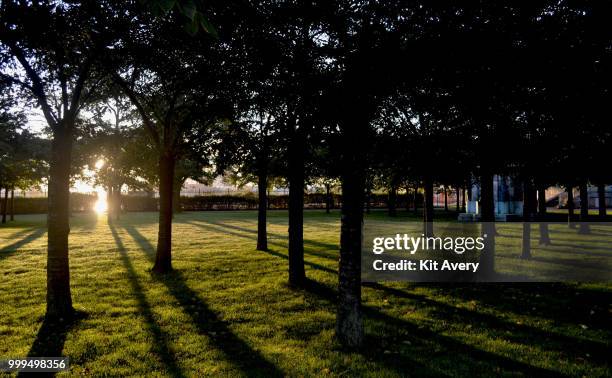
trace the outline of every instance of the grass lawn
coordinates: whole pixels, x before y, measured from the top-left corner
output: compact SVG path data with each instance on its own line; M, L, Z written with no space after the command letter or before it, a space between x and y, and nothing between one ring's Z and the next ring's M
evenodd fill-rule
M165 278L150 275L157 230L156 213L131 213L109 226L105 216L75 215L72 222L70 262L74 305L80 312L77 322L57 328L43 323L45 292L46 237L44 216L18 216L18 221L0 227L0 358L32 356L69 356L71 368L68 375L198 376L202 375L375 376L543 375L610 376L612 328L612 284L368 284L363 290L367 347L359 352L344 352L334 341L339 225L339 213L305 211L306 274L310 280L307 289L297 290L287 287L287 212L274 210L269 216L269 252L256 251L256 212L185 212L175 217L173 263L176 271ZM399 221L417 221L408 216ZM379 212L370 217L384 217Z

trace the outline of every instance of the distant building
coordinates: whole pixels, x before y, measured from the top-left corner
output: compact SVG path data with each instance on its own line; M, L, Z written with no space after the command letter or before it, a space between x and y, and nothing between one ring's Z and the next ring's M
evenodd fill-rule
M507 177L495 175L493 185L495 213L496 220L505 221L515 219L523 216L523 196L522 183ZM466 213L459 214L459 220L468 221L476 220L480 218L480 185L474 184L469 190L466 209ZM564 188L556 187L551 187L547 189L545 194L547 203L552 203L560 208L565 208L567 204L567 193ZM599 204L598 187L589 185L588 190L589 208L598 208ZM606 203L608 208L612 203L612 186L606 186ZM580 201L579 190L574 189L574 198L575 208L580 208Z

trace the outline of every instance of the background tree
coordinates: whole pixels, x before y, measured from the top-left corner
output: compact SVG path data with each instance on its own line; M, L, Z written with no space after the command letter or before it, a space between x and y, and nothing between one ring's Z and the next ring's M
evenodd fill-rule
M218 69L223 64L224 46L209 35L198 34L193 36L183 32L176 14L171 12L164 18L156 18L142 10L134 22L141 25L138 35L132 37L115 58L117 70L111 75L136 108L157 152L160 206L157 250L153 272L165 273L171 270L171 248L173 197L176 163L183 152L199 144L192 139L208 135L206 129L221 119L232 118L230 79L231 70L228 64L224 70Z

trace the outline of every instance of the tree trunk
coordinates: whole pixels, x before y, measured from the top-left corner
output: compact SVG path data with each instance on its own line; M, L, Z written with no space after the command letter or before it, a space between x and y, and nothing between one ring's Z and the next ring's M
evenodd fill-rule
M159 221L158 238L155 263L153 267L153 272L162 274L172 271L171 257L172 241L172 223L173 197L175 158L171 152L164 152L160 155L159 162Z
M589 217L588 210L589 212L588 197L588 188L586 182L581 183L579 188L580 190L580 224L579 233L590 233L589 225L585 222L588 222Z
M526 178L523 184L523 218L522 241L522 252L520 257L523 259L529 259L532 257L530 244L531 240L531 226L532 216L531 193L532 189L530 179Z
M416 216L419 211L418 205L416 201L417 201L417 196L419 192L419 186L418 184L414 184L414 195L412 204L414 212L414 216L415 214Z
M114 204L113 190L113 186L109 185L107 188L107 217L107 223L111 223L113 219L114 208L113 204Z
M429 177L424 177L424 204L423 213L424 231L424 235L427 237L433 236L433 219L434 215L433 192L433 180Z
M183 185L183 181L180 179L175 178L173 181L173 213L181 213L182 211L180 199L180 193Z
M351 155L344 158L343 166L342 189L343 200L342 207L339 273L339 291L336 330L337 337L342 344L352 348L359 348L363 343L363 326L361 302L361 248L363 217L362 205L364 200L365 172L361 154L363 151L350 151Z
M114 194L115 200L114 205L115 215L115 219L118 220L120 219L122 210L121 206L122 202L121 185L118 185L114 190Z
M573 223L574 211L575 204L574 203L573 186L569 184L566 186L567 196L568 221L568 225L572 228L573 228L575 227Z
M15 188L11 189L10 199L9 208L10 217L10 221L14 221L14 189Z
M538 185L538 216L540 236L539 243L541 245L549 245L551 244L549 232L548 225L546 221L546 213L547 211L546 206L546 202L545 193L546 187L543 185Z
M256 249L262 251L268 251L267 240L267 197L266 193L267 185L267 170L264 163L260 165L258 176L258 215L257 238L257 245Z
M46 300L47 304L46 315L48 319L68 319L74 314L70 289L69 252L68 243L70 206L70 178L72 143L71 126L64 125L61 129L54 131L54 137L51 144L51 151L48 190L48 208L47 225L48 229L47 280L47 291Z
M371 189L368 185L368 187L366 190L366 213L369 214L370 214L371 208Z
M305 141L301 131L293 131L289 153L289 214L289 248L288 252L289 256L289 284L295 287L299 287L303 285L305 281L304 259L303 238L303 217L305 174L304 157Z
M330 190L330 184L325 184L326 194L326 213L329 214L330 212L331 204L332 200Z
M396 207L397 193L397 189L395 185L391 185L388 195L388 215L391 217L395 217L397 214Z
M598 186L598 201L599 215L602 219L606 217L606 203L605 188L605 184L601 184L599 185Z
M485 246L480 257L480 272L486 276L494 275L495 266L494 262L495 256L495 236L496 232L495 227L495 209L493 183L493 174L486 170L483 170L481 177L481 212L482 234L485 239Z
M4 193L4 197L2 200L2 222L3 224L6 223L6 218L8 205L8 201L9 189L7 188L5 188ZM0 190L0 192L0 197L2 194Z
M457 185L456 188L456 212L459 213L460 211L460 194L461 190L459 185Z
M466 202L467 204L466 193L467 189L466 187L462 187L462 195L461 208L461 212L465 213L466 211Z
M444 194L444 208L445 212L448 212L448 193L446 185L443 186Z

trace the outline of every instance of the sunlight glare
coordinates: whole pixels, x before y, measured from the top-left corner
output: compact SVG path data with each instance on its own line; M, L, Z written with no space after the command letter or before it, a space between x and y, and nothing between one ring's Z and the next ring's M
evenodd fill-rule
M96 169L100 169L104 166L105 162L103 159L100 159L96 161L95 166Z
M107 197L107 193L103 190L98 190L97 193L97 198L98 198L95 204L94 205L94 211L98 214L102 214L106 212L108 208Z

